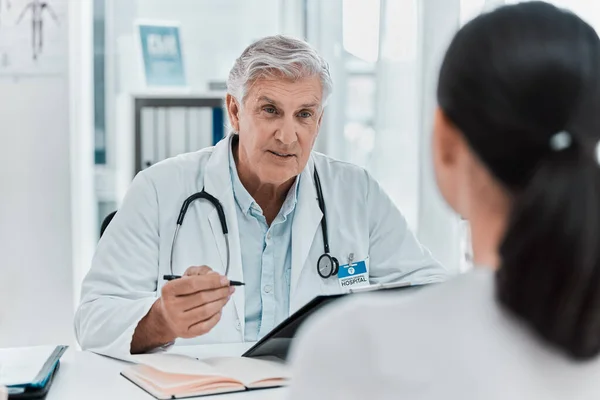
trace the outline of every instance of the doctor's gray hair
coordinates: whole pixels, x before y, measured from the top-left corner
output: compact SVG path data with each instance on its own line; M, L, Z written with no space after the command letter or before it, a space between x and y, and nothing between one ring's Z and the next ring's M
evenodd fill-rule
M235 63L230 72L227 83L227 92L235 98L238 102L242 106L251 84L258 79L268 77L283 77L292 80L296 80L316 76L320 78L323 90L323 106L325 105L333 87L328 65L315 49L305 41L282 35L264 37L247 47Z

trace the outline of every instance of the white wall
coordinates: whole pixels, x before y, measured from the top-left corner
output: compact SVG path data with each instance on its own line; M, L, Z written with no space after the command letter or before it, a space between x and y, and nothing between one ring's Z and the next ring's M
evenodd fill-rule
M0 131L0 295L0 347L19 344L63 342L72 338L73 297L72 292L73 283L71 257L71 210L68 99L68 79L65 74L56 77L26 78L14 82L7 78L0 78L0 120L2 124Z
M67 2L67 12L60 15L64 34L52 44L55 54L61 54L54 64L58 69L51 74L33 74L13 79L14 75L0 74L0 237L0 347L41 344L74 344L73 319L78 276L74 276L74 265L89 262L93 226L86 223L86 217L93 213L91 192L92 168L90 162L93 149L89 119L85 123L86 109L92 103L82 97L81 93L91 94L90 88L84 86L81 72L89 65L82 59L81 48L86 46L81 28L85 22L81 20L87 0ZM79 113L76 120L70 119L70 110ZM70 37L79 39L78 45L69 42ZM73 25L71 21L79 21L80 27Z
M116 92L140 91L144 86L142 69L134 32L134 24L136 20L174 21L180 23L185 68L189 86L193 91L204 92L208 90L208 80L225 80L234 61L249 44L262 37L282 32L281 19L285 16L282 11L281 0L168 0L112 0L114 5L112 12L107 18L113 18L114 27L117 32L115 37L117 56L115 60L118 70L118 77L116 83Z
M97 203L95 195L94 168L93 63L93 24L93 0L71 0L69 11L70 24L69 29L69 91L71 179L72 250L73 274L73 296L76 307L79 303L82 281L88 269L96 247L99 229L97 218Z

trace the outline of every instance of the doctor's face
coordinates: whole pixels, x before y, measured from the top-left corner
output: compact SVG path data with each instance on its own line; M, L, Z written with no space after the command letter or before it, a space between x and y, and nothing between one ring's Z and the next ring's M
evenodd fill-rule
M239 134L238 158L240 163L239 167L245 168L263 184L281 185L299 175L305 167L318 134L323 114L322 99L322 87L318 76L293 81L277 77L270 79L259 79L252 84L241 107L234 97L227 95L227 107L232 126Z

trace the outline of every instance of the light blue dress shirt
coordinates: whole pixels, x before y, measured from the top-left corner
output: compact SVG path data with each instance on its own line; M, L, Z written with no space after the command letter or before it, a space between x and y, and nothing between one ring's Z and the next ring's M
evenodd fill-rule
M289 315L289 296L290 292L292 224L297 198L299 176L289 191L280 211L269 227L261 209L240 181L232 151L230 147L229 165L234 195L237 204L236 211L239 229L242 259L243 277L245 284L245 341L256 341L264 336Z

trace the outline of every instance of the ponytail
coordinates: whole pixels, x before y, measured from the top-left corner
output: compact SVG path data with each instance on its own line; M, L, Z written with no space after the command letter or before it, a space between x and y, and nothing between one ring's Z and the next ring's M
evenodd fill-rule
M526 185L515 193L512 213L504 241L500 249L501 265L497 273L496 285L498 299L508 309L531 325L535 331L548 342L576 359L589 359L600 353L600 166L595 160L583 153L584 149L580 146L573 146L564 150L553 153L541 161Z

